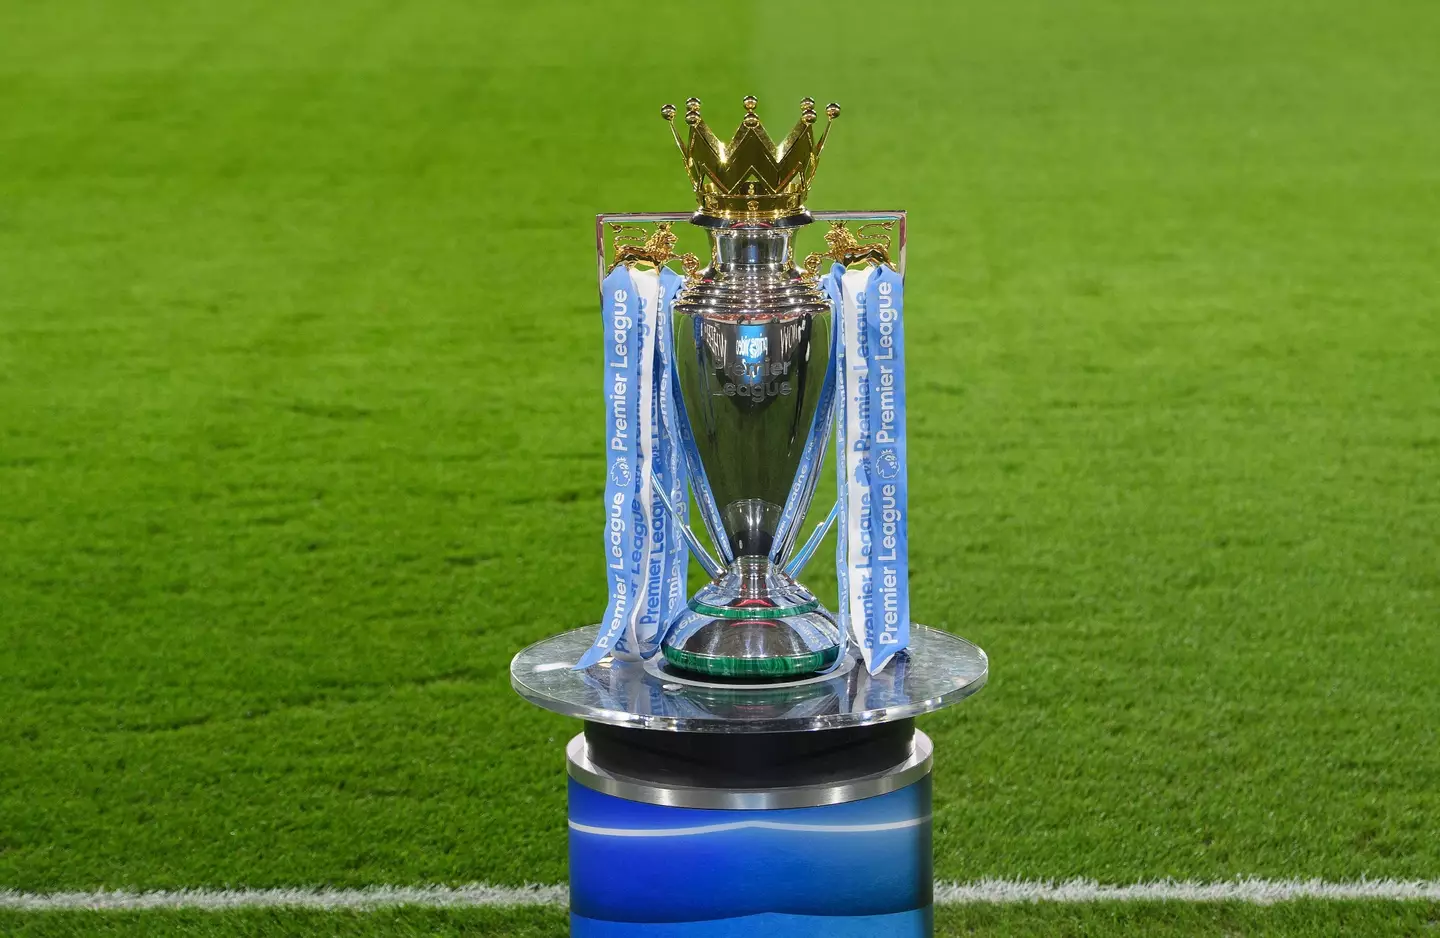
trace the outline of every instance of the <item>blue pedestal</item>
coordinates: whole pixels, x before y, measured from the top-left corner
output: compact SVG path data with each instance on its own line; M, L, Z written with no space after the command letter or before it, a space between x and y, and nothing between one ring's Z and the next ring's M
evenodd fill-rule
M924 938L932 933L931 781L929 774L895 791L845 803L792 809L724 810L672 807L629 800L597 791L572 778L569 783L569 838L572 934L576 938L663 936L667 938L862 938Z
M660 655L645 661L604 660L581 671L573 667L590 646L595 629L574 629L527 647L511 662L512 686L537 706L585 720L585 731L567 744L572 934L578 938L722 938L928 938L933 932L931 832L931 741L914 727L914 718L961 701L985 686L989 661L981 649L957 636L912 623L910 647L874 675L853 654L833 672L789 681L743 682L706 681L670 668Z

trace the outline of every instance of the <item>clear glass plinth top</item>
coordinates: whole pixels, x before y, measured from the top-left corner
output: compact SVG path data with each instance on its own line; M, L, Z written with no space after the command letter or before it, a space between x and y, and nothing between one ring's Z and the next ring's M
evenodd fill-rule
M549 710L595 722L633 728L680 732L743 733L799 732L843 728L894 721L937 710L974 694L988 678L988 658L977 645L937 629L914 625L909 650L894 657L877 675L868 674L853 651L831 674L767 684L723 683L677 672L659 655L645 662L606 660L582 672L572 666L591 645L597 627L581 628L548 638L519 652L511 663L511 685L528 701Z

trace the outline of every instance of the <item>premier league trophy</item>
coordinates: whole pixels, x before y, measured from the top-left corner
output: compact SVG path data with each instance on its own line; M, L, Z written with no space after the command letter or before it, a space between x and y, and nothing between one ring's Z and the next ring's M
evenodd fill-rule
M805 203L839 105L828 104L821 133L813 99L802 100L798 122L777 145L747 96L740 125L727 143L709 130L697 99L663 108L698 202L694 213L600 215L597 221L606 412L605 564L608 602L599 628L573 630L524 649L511 664L512 684L530 702L586 721L569 746L572 935L723 936L771 925L787 936L931 934L930 739L914 729L914 717L965 698L984 686L989 660L970 642L909 621L903 310L906 222L904 212L810 212ZM831 613L797 578L836 524L837 605ZM830 462L838 485L836 503L801 540L823 467ZM681 250L676 225L688 221L709 242L709 263ZM816 221L824 234L802 260L797 240ZM686 586L691 556L709 578L692 596ZM707 548L691 525L692 503L712 546Z
M701 206L690 221L708 232L712 261L684 286L673 305L674 362L689 474L709 484L699 503L702 519L727 568L720 578L700 589L661 644L667 660L684 670L716 676L773 676L810 674L835 663L843 643L839 626L815 597L784 571L819 476L815 463L830 429L834 399L831 369L832 313L830 300L795 262L794 233L813 220L803 203L829 131L813 142L814 101L803 101L800 123L777 149L755 115L756 98L746 97L744 120L731 148L718 141L701 118L699 100L687 102L688 144L675 135ZM674 130L674 108L661 111ZM827 112L832 121L840 109L832 103Z

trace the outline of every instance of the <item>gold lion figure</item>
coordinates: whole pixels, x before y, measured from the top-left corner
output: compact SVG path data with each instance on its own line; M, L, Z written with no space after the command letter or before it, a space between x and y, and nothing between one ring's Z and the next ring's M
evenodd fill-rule
M821 265L827 258L848 267L853 264L868 262L893 268L889 253L891 239L888 233L893 229L895 221L879 222L863 225L854 234L849 230L846 221L833 222L824 237L828 250L820 253L811 253L805 259L804 268L809 279L818 279ZM886 234L869 234L870 229L881 228Z
M699 270L699 260L692 252L676 256L674 249L678 242L678 236L674 233L670 222L661 222L656 225L655 231L648 235L642 225L612 223L611 227L614 234L612 241L614 255L607 273L622 265L630 268L641 263L646 264L657 270L672 259L679 259L687 275L693 278Z

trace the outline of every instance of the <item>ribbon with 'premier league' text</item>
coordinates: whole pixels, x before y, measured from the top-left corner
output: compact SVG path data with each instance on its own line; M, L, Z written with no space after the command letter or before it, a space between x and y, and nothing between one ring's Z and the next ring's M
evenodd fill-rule
M601 285L604 359L604 391L606 406L606 463L604 555L609 600L594 644L576 664L576 669L589 667L611 653L631 622L638 599L631 574L638 492L636 467L639 459L638 424L641 343L640 302L627 268L618 266Z
M595 641L574 667L587 668L608 655L631 660L654 653L666 627L685 602L686 549L678 527L654 492L654 484L663 485L673 504L686 504L684 464L674 438L672 371L665 332L669 308L683 281L668 269L661 274L618 267L601 283L606 413L605 567L609 600Z
M640 508L646 513L647 537L636 586L643 601L637 605L629 628L624 629L611 650L615 657L632 660L654 654L667 626L674 621L686 603L685 589L689 553L680 531L680 521L669 514L665 501L655 496L653 485L663 485L668 502L684 515L688 508L685 471L675 429L673 370L671 366L672 342L669 335L671 307L683 284L683 278L666 267L657 272L631 270L632 281L640 293L642 327L645 331L642 353L649 368L642 367L642 411L646 417L641 433L644 464Z
M909 640L907 491L903 333L903 280L885 265L850 272L836 265L827 290L840 296L837 428L837 472L841 502L837 557L842 628L848 626L871 673L878 672Z
M838 586L837 619L843 635L861 637L852 620L850 598L850 565L849 561L850 537L848 485L850 467L847 426L849 382L846 377L848 361L846 353L845 328L844 266L837 263L821 281L821 287L832 302L834 329L832 367L834 375L834 427L836 459L837 509L836 569Z
M903 336L903 281L899 274L884 264L874 268L864 290L869 361L869 485L871 565L870 588L872 630L877 651L869 662L873 672L909 643L908 546L908 488L907 467L905 366Z
M667 628L676 621L688 603L687 581L690 553L682 529L688 523L689 497L688 469L680 429L682 416L676 405L679 389L674 362L673 306L684 284L684 278L667 268L662 268L658 313L660 324L659 358L660 380L657 395L660 403L661 439L658 458L662 467L661 478L676 514L665 513L666 610L655 641L663 640Z

